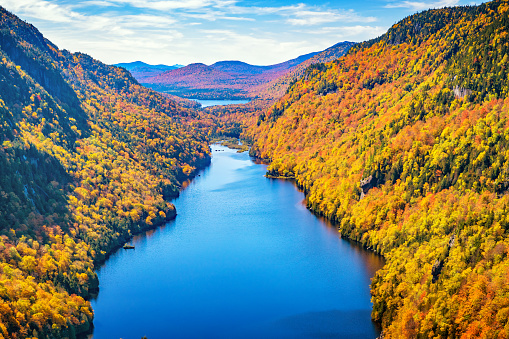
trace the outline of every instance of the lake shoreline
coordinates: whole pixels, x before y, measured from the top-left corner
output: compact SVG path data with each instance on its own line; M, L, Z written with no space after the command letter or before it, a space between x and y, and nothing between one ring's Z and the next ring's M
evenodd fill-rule
M158 228L175 219L178 214L178 212L175 207L174 213L170 216L166 216L166 218L159 222L155 223L151 225L146 224L144 225L148 227L144 227L134 232L127 238L123 239L117 243L107 251L103 258L94 261L94 271L96 270L96 266L102 266L112 254L123 247L126 243L130 241L136 236L141 234ZM181 192L187 187L187 184L198 176L200 172L210 166L211 162L211 155L201 162L197 168L181 183L181 187L177 194L170 196L172 197L166 201L170 202L170 203L179 197Z
M304 194L305 198L306 205L306 209L318 218L325 220L333 226L338 233L339 237L353 245L361 248L366 251L374 254L380 257L383 261L385 267L386 260L385 256L374 249L365 245L361 242L356 239L350 237L348 234L344 235L339 231L338 222L331 219L309 208L307 204L308 194L304 188L300 185L298 183L295 176L277 176L269 174L266 174L265 177L270 179L277 180L283 180L288 181L293 183L298 190ZM272 162L268 159L263 159L256 156L250 153L250 157L258 161L267 165ZM380 336L376 339L383 338L382 326L381 322L377 322L372 319L372 320L379 328L381 332ZM370 285L370 287L370 293L372 290Z
M305 206L308 211L318 218L322 219L331 225L335 230L338 234L341 239L345 240L352 245L362 249L367 252L372 253L376 255L382 259L385 266L386 260L385 256L372 248L365 245L361 242L347 235L343 235L340 231L338 226L338 222L331 219L309 208L308 204L307 206L308 193L303 186L299 185L297 181L295 176L277 176L269 174L265 174L266 178L274 180L282 180L291 182L295 186L297 190L303 193L305 198ZM256 156L249 152L249 156L255 163L259 163L267 165L271 163L271 159L264 159ZM372 319L373 323L374 323L382 330L381 322L377 322ZM383 338L383 332L381 332L380 337L376 338ZM236 149L234 148L230 148L226 143L225 146L231 149ZM370 287L370 293L371 291L371 285Z
M165 231L158 232L154 234L160 234L155 238L150 238L154 235L146 235L149 237L143 237L143 231L137 233L137 235L142 235L142 237L137 239L135 244L134 242L133 245L136 245L136 249L140 248L140 252L135 255L133 254L136 252L124 251L118 251L118 249L117 248L117 252L113 251L109 255L116 253L117 255L111 260L113 260L110 265L98 267L96 268L96 272L98 272L98 274L101 269L102 274L98 275L101 280L101 284L103 282L103 278L104 278L108 277L106 281L105 291L103 294L102 299L94 299L93 308L96 313L95 314L102 320L97 325L98 326L96 329L96 321L93 322L91 329L91 331L87 333L94 335L94 333L99 337L103 337L106 329L112 333L119 333L119 334L124 331L119 329L117 330L113 329L116 327L114 325L112 326L109 324L113 324L116 322L113 320L107 320L112 318L109 316L105 316L104 311L105 313L105 306L108 307L109 312L111 315L111 307L113 306L107 306L112 304L105 300L110 300L113 291L114 295L115 294L119 293L122 289L118 291L117 290L120 286L116 284L115 283L113 287L111 284L111 277L108 276L108 274L111 275L111 273L107 273L112 271L112 269L120 274L120 276L132 276L132 271L130 274L130 269L129 271L128 267L135 267L137 266L132 266L132 260L142 260L143 262L143 257L146 255L147 251L151 252L156 251L158 254L162 253L158 249L158 245L160 246L161 239L158 238L161 237L161 234L165 234L166 239L164 243L164 251L172 251L172 248L178 248L178 246L176 247L171 245L171 243L173 243L176 238L178 243L179 236L176 237L172 234L168 235L167 231L174 232L178 232L175 228L176 223L172 222L171 223L172 227L171 226L169 230L167 227ZM296 202L295 202L291 204L295 204L297 203L297 205L291 205L294 206L300 205L303 207L299 207L297 208L303 212L298 212L298 216L301 213L305 213L310 216L311 219L316 218L317 222L317 223L321 223L321 226L328 230L324 232L324 229L320 227L319 229L309 228L306 232L305 230L305 234L310 234L312 239L319 240L317 241L312 241L311 243L313 248L327 248L330 244L328 246L327 243L322 243L323 239L324 241L323 235L324 237L323 232L330 235L326 237L332 237L330 241L334 243L342 244L341 243L341 237L339 233L338 235L337 228L335 227L331 227L331 225L328 221L328 220L313 213L308 212L312 212L302 202L306 200L299 200L303 198L299 198L298 203ZM371 325L367 325L367 324L362 326L361 329L353 330L354 331L358 331L359 330L364 331L363 333L367 333L365 331L372 331L367 329L368 328L363 326L369 326L369 327L373 326L378 329L378 333L380 333L379 327L377 323L373 322L371 319L370 314L372 310L372 306L370 302L369 301L369 291L368 284L369 286L369 281L361 284L361 286L366 286L365 289L366 292L362 292L368 294L365 298L364 296L360 297L356 297L355 295L356 291L354 294L350 293L349 294L349 300L351 299L352 300L347 303L353 302L355 304L359 303L359 305L364 305L361 309L365 310L364 316L363 317L367 320L362 320L364 321L368 320L369 321ZM370 260L370 263L367 262L359 267L359 269L365 270L366 269L372 270L374 268L370 268L368 267L373 267L373 260L378 263L379 259L374 259L380 257L371 255L374 253L365 250L365 248L361 247L358 243L354 242L353 243L348 239L343 238L343 240L348 240L347 243L350 245L339 245L340 247L343 246L347 246L347 248L351 248L352 249L347 251L354 251L351 253L357 253L353 255L362 257L367 259L363 259L361 260ZM330 318L330 316L327 316L328 312L331 312L338 307L341 309L346 306L343 305L343 301L338 303L337 299L334 303L332 300L324 303L330 305L328 306L321 306L323 311L328 310L322 315L330 321L332 321L326 325L323 329L332 328L336 328L333 326L347 326L345 325L340 325L343 323L341 319L335 320L334 318ZM290 235L290 239L291 239L291 235L295 236L295 234L294 230L298 232L301 232L298 230L304 230L299 225L298 221L295 225L294 222L296 221L292 222L288 220L282 224L280 223L277 224L285 227L279 227L277 228L280 235L285 237L286 238L287 238L286 234ZM186 193L188 194L184 195L184 200L179 202L181 203L179 204L174 204L179 207L178 208L183 217L185 219L194 218L193 216L189 217L190 213L190 211L189 207L194 208L191 206L196 206L190 202L195 200L189 200L189 194L195 194L197 193ZM342 252L338 252L338 253L333 254L332 258L329 254L330 260L322 261L320 262L327 262L329 263L324 266L328 268L331 264L332 266L331 267L335 267L338 265L342 265L341 262L345 262L345 258L350 258L349 254L345 253L344 255L339 254ZM304 193L302 189L298 187L295 183L291 183L293 184L289 186L288 185L283 183L283 182L288 180L280 180L282 181L276 180L269 180L266 182L274 182L274 184L268 184L271 185L267 187L270 187L274 185L277 187L283 186L284 187L288 187L288 189L295 192L299 192L298 194L300 195ZM223 146L219 149L227 150L227 152L213 152L217 150L217 147L213 147L214 144L209 145L211 146L212 154L217 154L218 155L218 159L224 159L224 155L229 154L233 151L237 150L233 148L227 148ZM201 173L202 177L201 179L196 182L202 183L202 180L210 180L210 174L211 176L210 171L206 169L208 168L213 168L209 166L205 166L200 170L206 170L205 173ZM143 270L141 271L137 270L138 277L139 275L143 276L145 280L148 279L152 282L159 284L158 280L154 277L150 278L150 276L154 273L150 273L148 278L143 272ZM254 168L254 164L260 164L260 162L255 158L257 157L247 156L247 153L245 157L245 158L249 160L252 164L253 168ZM131 258L127 264L128 266L123 265L119 267L118 268L119 258ZM351 279L341 278L340 282L341 281L345 281L346 285L350 285L353 283L348 280L355 281L358 279L357 275L351 277ZM164 222L146 229L145 232L149 231L152 229L160 229L164 224ZM312 298L316 292L317 291L313 290L308 293L306 293L302 295L307 297L304 299ZM186 224L181 224L181 226L185 230L187 231L184 232L192 232L192 227ZM196 186L191 184L191 185L186 186L181 192L186 191L189 189L193 192ZM290 212L284 212L292 214L292 221L294 217L293 214L296 212L292 212L290 208L283 206L281 210L288 211ZM281 258L287 258L288 256L292 257L296 256L291 254L293 250L288 251L290 252L284 251L283 252L283 253L287 253ZM128 282L132 280L134 281L141 278L137 278L133 277L133 279L129 278L129 279L120 278L122 279L120 280L127 281L127 286L128 286L132 283ZM318 279L319 284L325 283L326 284L330 284L330 282L326 282L331 279ZM198 241L200 244L199 239L201 237L196 238L197 233L193 233L192 239L193 242ZM231 170L237 170L243 169L237 173L246 173L246 171L242 168L244 167L238 168L236 166ZM113 307L116 308L120 307L124 310L129 309L124 307L119 306L117 301L115 301ZM196 178L200 173L198 170L190 181L194 183ZM175 274L179 274L179 271L174 269L166 268L169 270L166 272L175 272ZM147 264L151 265L155 264L154 263L153 256L151 256L149 260L150 260L150 264L147 261ZM256 172L265 172L267 168L258 168ZM288 270L292 270L291 267L293 266L286 266L286 265L282 267L285 267L284 271ZM280 248L279 241L277 247L279 252L285 248L284 246ZM140 297L135 294L129 297L128 298L128 299L132 299L138 297ZM271 236L269 239L272 239L269 241L274 241L279 238ZM284 279L279 282L274 286L279 286L280 284L284 284ZM173 263L174 266L173 260L168 261L168 259L166 259L165 264L165 266L167 262L168 264ZM322 299L315 299L317 300L313 302L317 302L319 303L315 305L319 305L324 304L323 302L319 302L317 301ZM233 156L226 156L229 158L231 157L240 160L237 155ZM231 198L225 198L226 200L224 201L229 201L230 203L233 201L237 201L235 200L231 200ZM269 192L273 190L272 189L268 190L265 188L263 188L264 193L265 191ZM367 303L365 302L369 302L369 309L364 307L368 306L363 304ZM296 314L295 316L298 318L298 308L295 310ZM219 167L213 167L217 169L212 171L217 173ZM219 163L216 163L216 166L220 166L219 168L222 168L219 161ZM376 269L378 269L382 263L381 263L377 265L376 264ZM188 208L184 210L182 210L183 206L188 206ZM197 289L196 293L202 293L202 291ZM176 215L172 217L170 221L175 219ZM263 232L263 226L258 232ZM102 307L97 307L99 301L99 306L102 302ZM249 299L248 299L244 301L249 304ZM167 291L171 291L173 289L164 289ZM260 173L254 177L255 178L260 176ZM203 193L199 193L200 198L201 197ZM362 266L366 264L369 266L364 267ZM224 175L222 171L220 171L221 175ZM330 254L330 252L326 250L325 252ZM366 277L372 277L372 275L371 274ZM291 315L288 319L293 319ZM331 331L335 331L337 329L331 329ZM286 228L289 227L284 225L288 224L290 228ZM359 286L358 282L354 285ZM143 294L147 293L144 289ZM310 301L305 301L304 306L305 304ZM306 326L309 326L310 323L307 323ZM269 265L268 267L270 268L273 265ZM258 178L256 182L260 182ZM207 237L207 241L211 241ZM299 263L299 267L303 266ZM307 284L303 284L303 286L307 286ZM213 304L213 300L209 301ZM331 326L331 323L333 327L328 327L326 326ZM190 331L198 331L195 329ZM353 331L352 330L353 329L348 329L349 331ZM373 338L377 336L379 334L376 334ZM217 233L220 234L224 234L221 232ZM295 264L292 260L292 265ZM266 265L264 263L263 267L267 266ZM308 227L313 225L311 223ZM352 257L352 258L347 260L351 260L354 258ZM213 332L216 333L216 334L221 332ZM250 175L248 176L252 177L254 176ZM248 191L252 191L250 188ZM211 191L215 193L215 190ZM182 220L180 218L176 220ZM237 234L239 233L237 232L233 232ZM202 262L202 259L200 259L200 262ZM338 279L337 275L335 279ZM179 313L183 311L179 310ZM294 312L292 312L288 314L292 314ZM320 326L324 326L319 324L319 328ZM206 329L206 326L202 327ZM279 327L277 330L281 330ZM274 262L277 264L278 261ZM203 179L205 178L209 178L209 179ZM198 184L199 186L203 184ZM318 237L315 239L316 235ZM366 258L371 258L373 259L368 259ZM337 294L339 290L336 291ZM192 190L191 187L192 187L194 188ZM207 206L205 205L200 205L203 206ZM338 239L339 240L334 240L334 239ZM324 245L327 245L327 246L324 247ZM311 276L309 275L304 275L307 276ZM340 292L339 292L340 295L342 293ZM268 333L272 333L273 332L268 332ZM216 146L220 146L218 145L216 144ZM243 160L241 161L245 161L247 160ZM219 214L220 218L221 214ZM300 219L298 218L298 220L302 220ZM289 222L291 223L289 224L287 223ZM166 228L162 228L163 230ZM245 232L241 232L241 234L243 233ZM299 252L300 254L300 250L298 250ZM179 261L183 259L181 257L181 259ZM192 265L189 267L193 267ZM305 269L303 270L307 270L309 269ZM153 272L155 271L151 271L149 272ZM340 274L344 274L346 273L342 273ZM156 323L158 323L155 319ZM113 323L110 321L114 321ZM262 330L266 330L268 329L264 329ZM133 333L135 332L131 332L129 333ZM241 285L238 286L242 286L242 283ZM132 291L131 289L128 290ZM158 303L157 301L154 302ZM110 256L107 257L110 258ZM157 260L154 261L157 262ZM246 264L245 261L244 264ZM314 264L313 267L315 267ZM104 284L101 285L104 286ZM289 178L284 178L287 179ZM292 187L291 189L289 188ZM199 213L201 212L196 212ZM206 212L205 215L207 214ZM318 225L320 224L315 224ZM275 233L274 236L276 235ZM286 235L281 235L284 234ZM319 235L322 234L321 236ZM255 239L257 238L252 238ZM142 241L141 243L139 242ZM169 243L167 242L170 241ZM234 243L229 243L232 244ZM339 260L334 260L337 259ZM157 266L160 267L162 266ZM344 270L339 270L342 271ZM349 271L344 271L347 272ZM305 287L308 288L310 287ZM118 300L120 299L115 299ZM360 301L355 301L358 300ZM340 311L343 312L345 311Z
M348 234L343 234L339 231L338 222L327 217L320 213L309 208L306 203L306 209L310 211L314 215L319 218L323 219L330 223L331 225L335 226L341 238L348 241L361 247L367 251L371 252L379 256L385 260L386 259L384 255L370 247L366 246L361 242L348 236ZM304 194L307 203L308 193L303 186L299 185L297 180L295 176L284 176L268 174L265 174L265 177L269 179L279 180L283 180L292 182L298 190ZM250 152L249 155L252 159L257 161L260 163L268 165L271 163L271 159L265 159L258 157Z
M146 227L144 227L134 232L127 238L123 238L110 247L102 258L94 260L94 272L97 273L97 270L101 268L110 257L118 251L123 248L124 245L131 241L135 237L150 231L155 230L165 225L169 222L176 219L178 213L175 206L174 212L161 221L151 225L145 224ZM195 179L201 172L211 165L212 154L198 164L198 167L188 176L186 180L182 182L180 190L167 201L172 202L180 196L180 192L186 189L188 183ZM81 332L76 333L76 337L79 339L86 339L93 335L95 312L89 326L89 328ZM98 278L98 287L91 289L89 297L84 300L90 301L95 300L100 292L100 281Z

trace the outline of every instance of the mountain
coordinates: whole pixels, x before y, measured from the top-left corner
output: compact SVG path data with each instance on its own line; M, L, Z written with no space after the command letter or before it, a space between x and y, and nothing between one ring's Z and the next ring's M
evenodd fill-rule
M171 66L161 64L157 65L151 65L140 61L128 63L121 63L115 64L113 66L122 67L129 71L138 81L142 81L145 79L156 76L166 71L180 68L185 66L178 64Z
M246 104L235 104L224 106L213 106L204 108L200 114L202 119L209 119L208 132L217 137L228 137L239 138L244 129L255 124L261 115L278 99L284 95L290 85L305 75L306 69L311 65L335 60L345 54L355 44L351 42L341 42L307 59L306 58L294 59L292 68L270 82L262 82L258 85L252 87L250 94L257 97L255 99ZM236 66L247 67L244 63L236 62ZM256 67L264 67L262 66L253 66ZM218 93L216 89L214 93Z
M169 70L184 67L183 65L179 65L177 64L172 66L160 64L156 65L152 65L139 61L134 61L136 62L114 64L113 66L122 67L130 71L133 70L140 68L150 68L150 69L166 71Z
M309 66L299 80L291 84L284 96L254 121L245 121L241 111L236 113L237 125L248 125L242 136L253 141L252 154L270 162L267 176L293 178L306 194L307 205L312 211L333 221L343 235L386 257L386 264L372 280L373 318L382 325L385 338L509 338L509 86L509 3L501 0L474 6L429 10L408 17L394 25L381 37L353 46L345 56L331 62Z
M266 66L258 66L252 65L239 61L223 61L217 62L209 66L202 64L192 64L177 70L170 70L156 76L149 78L139 79L143 84L158 91L164 92L185 97L198 98L254 98L260 95L267 84L286 75L301 64L316 56L320 53L310 53L282 63ZM346 52L346 49L341 52Z
M300 56L297 58L281 63L273 65L265 66L256 66L252 65L239 61L222 61L214 63L210 67L223 72L237 74L245 74L254 75L268 73L274 73L287 70L298 65L307 60L313 57L319 53L315 52Z
M210 161L208 142L204 134L193 128L196 112L179 106L173 101L140 85L125 69L106 65L84 54L62 50L43 37L37 29L0 7L0 304L0 336L7 338L35 337L40 338L72 338L89 331L94 313L87 298L98 290L98 280L94 269L112 250L121 246L135 234L175 217L175 208L168 200L177 195L183 181Z
M319 53L317 53L299 63L289 72L280 77L277 78L266 84L264 84L254 90L261 96L268 98L279 98L284 95L289 85L294 81L300 78L304 75L305 71L310 65L320 63L326 63L337 59L347 53L348 51L355 43L346 41L336 44Z
M165 72L157 78L168 78L172 77L175 79L172 79L173 83L179 85L183 85L192 82L194 78L200 75L206 79L214 79L214 81L223 82L233 81L234 77L230 73L201 63L194 63L185 67Z

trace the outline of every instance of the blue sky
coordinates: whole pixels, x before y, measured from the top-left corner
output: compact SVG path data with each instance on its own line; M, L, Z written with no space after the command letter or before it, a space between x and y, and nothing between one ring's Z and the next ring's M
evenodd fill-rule
M442 0L420 1L384 0L352 1L295 1L263 0L253 1L231 0L0 0L1 5L23 19L33 24L49 39L63 49L84 52L106 63L128 62L139 60L154 64L186 64L197 62L209 64L222 60L239 60L258 65L266 65L281 62L310 52L322 50L340 41L363 41L383 34L390 26L406 16L425 9L460 5L475 4L468 0Z

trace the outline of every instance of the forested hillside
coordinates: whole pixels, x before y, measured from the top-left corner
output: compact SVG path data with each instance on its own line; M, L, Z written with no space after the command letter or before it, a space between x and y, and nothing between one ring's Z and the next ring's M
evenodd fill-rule
M257 66L238 61L220 61L209 66L199 63L191 64L182 68L168 71L150 78L139 78L138 80L145 85L158 91L189 98L214 99L231 99L238 98L242 99L251 98L275 99L279 98L293 78L302 75L303 70L310 64L310 59L314 62L323 61L330 61L345 54L352 43L345 42L335 45L322 52L310 53L282 63L266 66Z
M301 63L290 72L268 83L258 87L256 90L259 96L266 98L271 98L278 99L284 95L288 87L293 82L299 79L304 75L306 70L310 65L318 63L326 63L337 59L346 54L348 51L355 43L351 42L341 42L334 45L306 60Z
M0 7L0 337L11 338L31 337L46 338L72 337L89 329L94 314L86 298L97 289L98 283L94 268L112 249L123 244L134 234L176 216L175 207L167 201L177 195L181 182L210 160L206 137L192 129L195 112L177 106L175 102L141 86L125 69L105 65L86 55L58 49L34 28Z
M422 12L404 19L379 38L354 46L347 55L333 62L309 66L303 78L292 85L284 96L257 120L243 135L254 142L252 154L271 161L267 174L279 177L293 178L306 191L308 208L336 222L341 233L384 255L387 261L372 281L373 318L382 323L385 338L482 338L509 338L509 79L508 75L509 31L509 3L505 0L499 0L476 6L439 9Z
M201 123L208 134L214 136L222 136L238 138L243 130L248 126L254 125L261 114L265 114L265 111L286 92L289 86L304 76L307 68L313 64L335 60L345 54L355 44L350 42L341 42L303 61L288 72L269 82L263 82L252 89L252 93L256 94L257 98L246 104L235 104L224 106L213 106L204 108L200 113Z

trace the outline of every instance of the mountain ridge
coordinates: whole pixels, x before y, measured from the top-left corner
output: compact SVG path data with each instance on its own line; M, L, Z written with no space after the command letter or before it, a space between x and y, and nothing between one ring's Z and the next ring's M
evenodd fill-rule
M184 65L176 64L175 65L157 64L154 65L146 63L142 61L135 61L133 62L123 63L119 63L113 64L113 66L126 68L128 70L139 67L147 67L165 70L179 68L184 67Z
M155 65L151 65L141 61L134 61L136 62L124 63L117 63L112 66L121 67L126 69L139 81L143 81L144 79L158 75L166 71L180 68L185 66L181 65L167 65L161 64Z
M177 70L169 70L150 78L139 79L143 84L149 87L159 91L191 98L254 98L262 94L267 84L283 76L307 60L323 52L312 52L284 62L272 65L262 66L253 65L237 60L223 61L219 61L208 66L201 63L196 64L191 64ZM197 69L197 64L203 65L201 69Z

